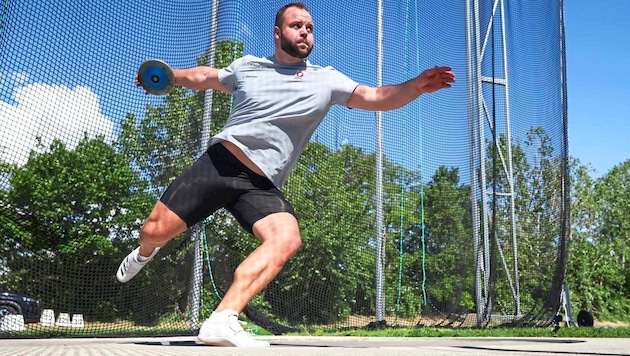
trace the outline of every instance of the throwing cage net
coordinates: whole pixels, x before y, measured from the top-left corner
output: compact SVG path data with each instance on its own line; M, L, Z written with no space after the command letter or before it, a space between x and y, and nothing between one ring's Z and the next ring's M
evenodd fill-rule
M298 212L303 246L265 290L252 300L242 315L252 332L279 334L294 331L403 326L481 327L511 324L548 325L561 307L568 238L567 122L562 1L469 0L465 2L365 1L331 5L330 1L312 0L306 3L315 21L315 44L310 62L334 67L358 82L372 86L400 83L435 65L451 65L459 80L449 89L421 97L401 109L380 113L334 107L315 133L283 190ZM178 86L166 96L150 96L134 86L134 75L144 59L157 58L178 69L202 64L223 67L244 54L272 55L274 14L285 2L264 0L73 2L56 0L23 2L7 0L0 8L0 292L23 292L22 300L1 299L2 337L158 335L192 335L219 302L230 283L235 266L259 244L223 209L167 244L134 280L121 285L114 276L121 260L137 245L139 227L166 186L204 151L208 138L224 125L232 105L229 94L188 91ZM8 325L15 315L23 315L24 324Z

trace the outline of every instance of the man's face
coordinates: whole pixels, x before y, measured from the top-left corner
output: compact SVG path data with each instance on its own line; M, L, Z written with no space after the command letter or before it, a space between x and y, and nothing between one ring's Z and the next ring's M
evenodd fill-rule
M292 57L305 58L310 54L313 48L313 20L309 13L305 10L295 7L290 7L285 11L283 24L279 29L279 33L281 49Z

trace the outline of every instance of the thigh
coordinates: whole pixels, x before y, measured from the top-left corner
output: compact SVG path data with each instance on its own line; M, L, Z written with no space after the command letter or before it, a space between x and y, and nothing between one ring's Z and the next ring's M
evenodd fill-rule
M244 229L253 234L254 234L253 227L256 222L272 214L279 213L288 213L293 216L294 220L297 220L297 216L291 203L284 197L283 193L267 180L268 183L258 184L242 195L233 203L226 206L226 207L238 221Z
M236 200L242 192L235 183L242 174L239 167L217 158L212 149L210 149L188 169L171 183L160 199L162 203L178 216L190 227L206 218L217 210Z

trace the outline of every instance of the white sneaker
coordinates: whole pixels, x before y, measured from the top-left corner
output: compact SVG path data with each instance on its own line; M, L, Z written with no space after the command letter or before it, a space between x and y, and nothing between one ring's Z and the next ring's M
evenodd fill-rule
M119 282L124 283L132 279L144 266L149 260L155 256L159 249L160 248L155 248L150 257L141 257L144 261L139 261L139 252L140 246L126 256L120 265L117 272L116 276Z
M213 312L211 316L201 326L198 337L200 341L208 345L236 347L269 347L270 345L267 341L261 340L257 340L248 332L243 329L238 319L238 313L230 310L226 310L221 312Z

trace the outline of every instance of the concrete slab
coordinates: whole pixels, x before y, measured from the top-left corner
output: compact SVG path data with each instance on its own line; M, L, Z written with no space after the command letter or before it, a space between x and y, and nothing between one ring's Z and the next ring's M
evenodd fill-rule
M425 355L443 356L448 355L486 355L512 355L527 356L549 355L553 356L576 355L586 356L597 355L609 356L630 355L630 339L605 339L549 338L403 338L270 336L259 338L269 340L272 347L243 349L214 347L198 343L195 337L136 338L19 339L8 339L0 340L0 355L38 356L42 355L61 356L85 356L102 355L107 356L178 355L232 355L236 356L245 355L297 355L302 356L325 355L345 356L352 355L394 355L398 356Z

